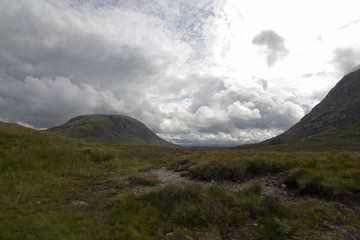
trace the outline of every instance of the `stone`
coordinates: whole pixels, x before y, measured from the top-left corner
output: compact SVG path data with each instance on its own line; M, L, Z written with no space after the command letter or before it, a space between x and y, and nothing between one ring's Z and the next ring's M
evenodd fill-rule
M75 200L71 202L71 205L74 206L78 206L86 204L86 202L77 200Z

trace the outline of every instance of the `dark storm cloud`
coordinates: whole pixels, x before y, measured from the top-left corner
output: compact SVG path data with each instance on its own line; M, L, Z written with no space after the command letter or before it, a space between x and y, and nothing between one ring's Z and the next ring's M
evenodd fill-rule
M9 1L2 1L0 11L0 85L0 104L1 118L8 121L22 121L38 127L49 127L63 122L76 115L95 112L113 112L140 115L140 108L145 100L143 92L167 69L171 56L161 51L155 53L151 51L152 46L146 45L140 45L134 41L138 36L134 36L133 40L129 42L129 36L114 35L111 31L94 20L69 9L57 9L53 6L44 2L35 0L16 3ZM123 101L132 103L125 106L121 105ZM127 31L133 26L129 26L122 31Z
M86 114L98 109L105 111L109 111L121 107L122 102L116 99L111 93L98 91L89 85L85 84L75 85L70 79L58 77L53 79L49 78L41 78L27 77L22 81L14 79L2 75L0 79L1 88L0 89L0 101L1 117L14 122L19 121L27 123L37 127L44 128L57 124L62 123L75 116L81 114Z
M97 28L89 29L87 25L77 24L76 20L69 19L65 19L66 15L61 15L57 12L45 12L43 5L39 6L28 6L24 5L19 5L19 9L1 14L1 48L0 63L3 67L5 73L18 79L23 79L29 75L38 77L71 75L78 82L88 82L94 84L111 84L117 81L135 81L140 79L145 76L153 74L157 71L157 67L153 64L151 56L139 47L119 42L115 38L111 39L110 36L104 36ZM46 7L53 10L50 6Z
M344 48L336 49L333 54L333 58L332 62L334 65L338 70L341 75L344 75L348 73L356 70L360 68L360 64L359 66L360 60L360 48L350 47L346 48Z
M284 38L275 32L271 30L263 30L258 34L254 36L252 43L256 45L264 46L266 47L266 51L265 52L267 56L266 60L269 67L273 66L276 62L284 58L289 52L289 50L285 48Z

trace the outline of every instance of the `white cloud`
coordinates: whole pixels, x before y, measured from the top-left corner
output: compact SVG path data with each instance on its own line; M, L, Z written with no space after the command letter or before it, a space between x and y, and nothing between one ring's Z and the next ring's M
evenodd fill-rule
M32 125L26 123L20 122L22 121L17 121L16 124L23 126L27 128L30 128L38 130L44 130L47 128L38 128Z
M228 113L231 118L242 120L242 119L247 120L252 119L261 118L261 115L259 110L255 108L253 109L249 108L252 107L254 107L255 104L253 103L249 103L241 104L238 100L231 105L227 107Z

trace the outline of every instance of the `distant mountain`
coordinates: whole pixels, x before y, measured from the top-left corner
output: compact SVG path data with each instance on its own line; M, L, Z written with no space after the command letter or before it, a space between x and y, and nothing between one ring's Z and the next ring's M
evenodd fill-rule
M275 150L312 150L316 151L329 150L343 150L360 151L360 70L356 70L343 77L321 102L317 105L305 116L296 124L284 133L278 136L257 144L242 146L240 148L257 148Z
M52 132L63 135L95 142L101 142L123 144L148 145L174 147L175 145L162 139L154 133L141 122L128 116L116 115L93 114L91 115L84 115L73 118L64 124L56 127L49 128L46 131Z

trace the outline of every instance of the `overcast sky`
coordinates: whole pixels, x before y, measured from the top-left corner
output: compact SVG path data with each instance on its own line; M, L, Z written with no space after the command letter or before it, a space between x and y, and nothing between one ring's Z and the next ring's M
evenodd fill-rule
M264 0L95 0L91 1L79 0L0 0L0 120L40 128L46 128L61 124L78 115L93 113L111 113L128 115L141 121L163 138L178 144L240 144L260 141L274 136L288 129L310 111L344 75L360 64L360 18L357 0L312 1Z

